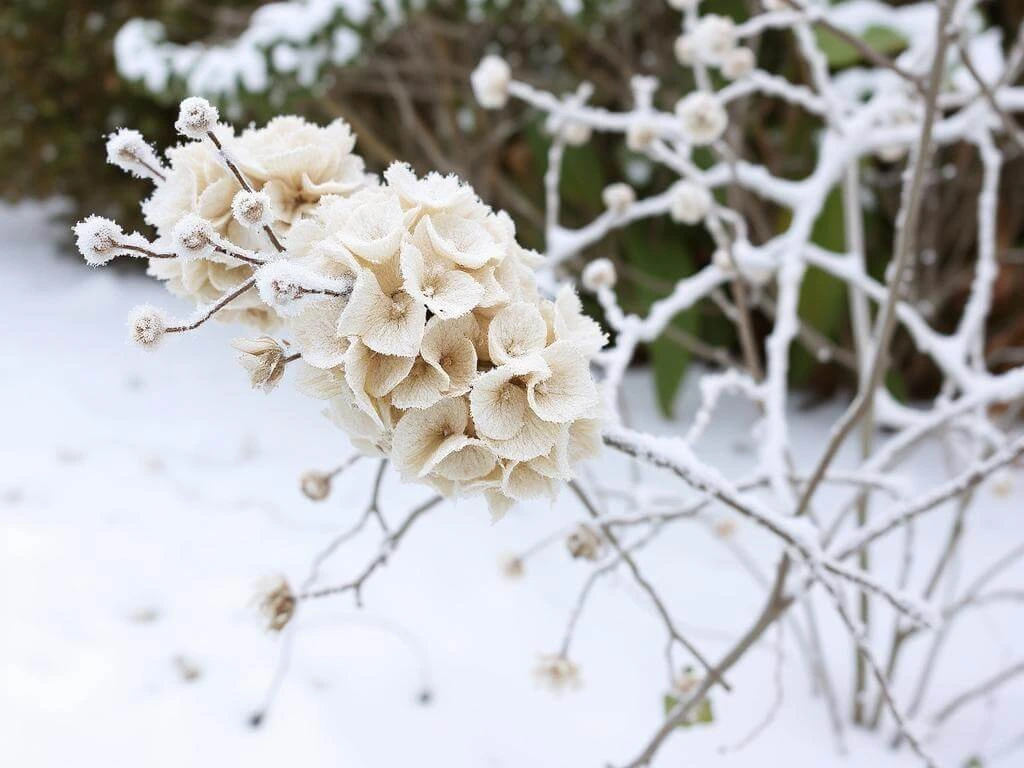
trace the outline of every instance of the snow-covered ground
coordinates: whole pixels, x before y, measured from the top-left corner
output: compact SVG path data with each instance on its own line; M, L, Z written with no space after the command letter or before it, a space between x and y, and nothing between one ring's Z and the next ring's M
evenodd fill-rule
M130 307L144 301L183 310L148 279L88 269L55 253L56 232L40 207L0 208L0 409L0 763L7 766L264 766L592 768L632 757L660 721L666 684L663 630L645 597L623 572L604 579L584 614L572 654L582 669L583 688L554 696L531 677L537 655L557 650L572 604L592 565L571 560L559 542L528 561L523 578L509 581L498 566L502 553L518 551L582 515L569 493L551 507L525 507L493 526L482 504L469 500L437 508L413 529L389 564L368 582L361 612L347 595L313 602L298 615L291 667L264 727L253 730L246 720L261 703L277 662L281 638L263 632L251 604L261 577L278 572L300 583L314 554L363 511L374 467L365 461L340 479L331 499L318 505L299 495L296 480L307 468L329 468L351 453L342 434L319 415L317 404L283 386L269 396L251 391L227 344L235 333L218 323L149 354L127 346L123 321ZM714 693L715 722L679 732L658 757L657 766L906 766L918 764L906 749L894 753L880 734L848 733L848 756L838 757L823 701L814 695L791 637L783 637L782 708L773 725L740 750L733 747L765 717L777 695L775 634L729 674L735 691ZM760 604L763 590L729 550L739 545L767 572L775 545L741 524L725 542L713 530L726 513L717 509L701 520L676 525L639 557L682 628L712 657L722 653ZM953 634L931 689L936 705L1024 653L1019 607L978 610L970 629ZM972 754L990 755L1024 727L1024 685L1011 685L947 723L929 745L943 766L961 766ZM961 583L1023 536L1019 470L1010 495L982 486L970 519L970 544L960 565ZM722 408L700 449L728 468L749 462L753 412L740 403ZM822 601L824 642L844 710L850 697L850 644ZM321 584L340 582L359 570L376 549L377 532L370 527L359 544L341 551L322 570ZM794 416L798 460L816 457L836 405ZM640 374L629 382L632 417L647 429L672 430L656 416L649 385ZM424 494L387 478L383 509L394 522ZM936 482L946 470L934 446L917 457L916 486ZM945 510L916 529L922 547L938 545L950 520ZM625 482L628 467L615 456L590 469L606 483ZM680 482L651 474L650 489L690 496ZM891 573L899 561L896 541L874 555ZM1023 764L1024 749L984 765ZM693 413L693 392L685 393L678 411ZM911 644L907 657L919 660L926 643ZM889 628L873 639L884 650ZM1003 584L1022 584L1020 570Z

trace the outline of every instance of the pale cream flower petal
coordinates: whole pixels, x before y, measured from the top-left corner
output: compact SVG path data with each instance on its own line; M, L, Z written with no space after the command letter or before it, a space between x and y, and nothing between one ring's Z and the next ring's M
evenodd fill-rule
M482 436L485 441L499 457L515 461L528 461L545 454L554 446L558 439L561 430L560 425L543 420L527 407L524 414L523 424L517 433L508 439L495 439Z
M441 213L430 215L424 218L427 233L433 246L437 251L456 264L472 269L479 269L489 262L497 262L503 254L503 250L488 230L481 222L453 214Z
M597 419L582 418L575 421L570 425L569 442L568 448L570 463L575 463L597 457L601 452L603 446L601 420Z
M435 465L451 453L461 448L472 439L464 434L470 420L465 398L448 398L427 409L407 411L399 421L394 433L392 460L404 477L422 477L431 471Z
M455 318L469 313L478 303L484 294L484 286L467 273L455 268L453 264L426 254L409 239L401 246L401 268L404 279L404 290L426 306L433 314L446 318Z
M428 320L421 347L421 355L426 362L446 378L445 392L449 394L467 392L477 373L477 356L474 341L477 331L477 321L471 313L454 320L446 320L436 317Z
M371 415L359 403L354 392L342 381L337 395L331 399L327 413L332 422L347 434L355 447L363 454L369 456L389 456L392 445L392 430L387 411L383 409L379 412L375 409Z
M483 492L488 508L492 523L499 522L515 504L515 500L511 499L505 495L500 490L494 489L488 489Z
M524 303L517 303L504 308L494 316L488 328L488 347L490 359L500 365L541 351L544 347L547 334L547 326L537 307Z
M500 367L486 372L478 376L470 393L470 406L476 430L480 435L499 440L506 440L514 437L523 427L525 416L528 406L526 387L512 368Z
M339 367L323 369L312 366L300 359L289 364L289 368L296 366L295 377L296 388L303 394L317 399L328 400L337 396L344 391L349 389L345 381L343 368Z
M437 463L434 469L434 473L442 477L456 482L463 483L485 477L495 468L497 459L493 452L480 440L472 440Z
M346 381L353 392L356 402L379 423L383 423L380 416L380 411L372 398L380 398L387 394L401 381L407 376L416 358L386 355L374 351L356 339L352 343L345 356L344 368Z
M530 467L536 472L551 479L567 481L573 478L569 445L571 428L569 424L563 424L558 438L549 452L530 461Z
M408 357L414 357L418 352L426 320L426 308L403 291L397 291L388 296L383 292L374 275L367 270L359 274L347 305L339 320L338 334L348 336L357 336L370 348L380 353Z
M528 462L512 462L505 466L502 484L502 492L512 499L519 501L546 497L553 500L557 494L557 485L554 480L539 473Z
M531 374L528 380L527 394L530 408L544 420L559 423L566 423L582 416L597 405L599 401L596 387L590 374L588 362L580 353L572 342L559 341L543 350L541 356L550 368L548 372Z
M318 368L327 369L340 365L349 346L349 340L337 332L338 321L345 305L344 299L329 299L310 303L306 309L288 319L287 324L293 340L307 363Z
M367 202L354 208L338 233L338 237L343 244L358 256L371 262L378 263L391 258L398 250L406 231L403 211L397 198L392 196L375 196Z
M420 409L426 408L441 400L449 382L447 375L435 369L421 358L417 358L414 363L407 377L398 384L390 393L391 402L396 408L407 409L413 408Z
M567 285L560 290L555 302L555 333L557 339L571 341L577 345L581 354L589 358L598 352L607 342L607 337L601 329L598 323L583 313L581 302L571 287Z

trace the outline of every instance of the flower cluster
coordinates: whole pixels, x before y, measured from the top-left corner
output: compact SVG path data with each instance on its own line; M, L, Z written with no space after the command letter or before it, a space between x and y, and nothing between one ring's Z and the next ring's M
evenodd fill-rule
M151 348L166 334L194 329L213 316L242 319L264 331L280 331L287 342L266 334L234 343L254 388L272 391L291 364L299 368L300 389L329 403L328 413L362 454L389 458L405 479L429 484L443 495L483 494L495 519L519 500L555 496L560 482L572 479L574 464L600 449L599 400L589 362L607 340L569 285L552 297L541 296L533 274L542 257L518 245L511 218L486 206L469 186L453 176L418 176L406 165L394 162L379 179L365 174L348 127L339 121L322 128L288 116L238 135L220 123L216 109L201 99L186 99L175 127L194 141L168 150L166 166L138 133L120 132L110 139L110 160L133 172L149 167L157 189L143 204L144 214L159 236L152 242L138 233L127 234L114 222L92 216L75 227L80 249L88 262L98 266L121 254L149 259L151 273L166 281L171 291L205 306L198 320L177 326L152 306L138 309L130 321L132 340Z
M261 226L270 224L279 235L287 232L292 223L314 207L324 195L347 195L364 185L366 178L361 157L354 153L355 138L347 124L339 119L322 127L291 116L275 118L262 128L250 128L236 136L231 128L216 122L216 110L211 113L187 99L177 125L184 135L197 139L166 150L169 167L142 208L147 223L154 227L161 240L176 242L175 231L189 213L207 222L213 233L242 251L265 251L270 247ZM201 306L242 285L252 274L252 266L223 251L214 247L197 259L151 259L149 271L177 295L189 298ZM278 324L276 315L265 306L254 292L248 291L217 316L224 320L241 320L262 330L273 330ZM227 152L254 190L247 193L222 157ZM208 126L219 145L202 139L204 126Z
M483 493L495 518L518 500L556 495L559 481L572 479L572 465L599 449L598 398L588 361L606 343L598 325L582 313L578 298L567 286L552 300L541 298L532 273L540 257L517 244L513 222L503 213L495 213L456 177L431 174L419 179L408 166L396 163L386 170L382 183L346 197L328 197L293 227L285 241L288 261L269 264L256 272L260 293L286 317L289 334L303 362L302 388L330 401L330 416L365 454L390 457L405 479L426 482L444 495Z

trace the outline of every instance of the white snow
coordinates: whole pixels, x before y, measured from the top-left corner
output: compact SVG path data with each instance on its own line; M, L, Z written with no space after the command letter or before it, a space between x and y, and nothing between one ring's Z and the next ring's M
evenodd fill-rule
M53 206L0 207L0 294L5 310L0 332L0 597L0 754L9 766L276 766L556 768L627 763L659 725L666 688L663 630L646 598L623 571L602 580L583 613L571 654L582 670L583 688L555 697L529 675L539 654L556 652L578 590L593 566L571 560L560 543L527 561L525 577L515 583L500 576L499 560L582 516L569 492L552 507L525 506L492 527L482 500L440 506L422 519L364 590L365 609L356 611L349 594L301 607L291 668L265 726L254 732L245 720L262 703L282 639L262 632L251 605L260 577L279 572L301 583L313 556L363 511L375 466L364 460L339 478L328 501L311 503L297 489L305 470L335 466L351 453L343 436L285 381L271 396L251 390L228 342L238 331L214 322L149 354L126 345L123 326L130 307L146 301L185 315L157 283L137 276L89 270L73 257L58 256L55 241L65 234L45 221ZM775 723L742 750L728 750L761 722L775 697L775 633L727 675L735 691L713 693L715 723L678 732L654 765L814 768L837 765L901 768L918 764L909 750L890 751L887 735L849 732L847 759L837 757L823 700L814 696L791 633L784 634L783 705ZM768 573L776 543L748 522L717 507L704 517L672 526L638 558L682 629L712 659L724 652L762 602L762 590L711 529L727 517L738 526L731 541ZM925 714L1022 655L1020 604L981 607L948 640ZM927 746L943 766L961 766L971 754L988 755L1019 733L1024 686L1011 684L946 723ZM967 585L991 560L1021 541L1022 472L1011 472L977 491L958 583ZM752 403L724 393L696 449L703 460L734 475L757 461ZM817 605L830 667L846 715L852 657L845 633L822 598ZM840 403L790 416L791 438L800 467L815 459ZM627 373L630 415L636 424L659 434L682 434L678 426L659 421L646 377ZM377 531L370 528L358 546L339 551L322 570L322 585L345 581L378 550ZM909 585L918 588L952 518L948 509L920 518L914 533L924 553ZM911 498L945 478L940 448L923 448L905 481ZM382 505L393 525L424 493L389 476ZM901 560L899 535L872 550L884 583L893 583ZM906 702L926 640L911 642L895 691ZM590 472L604 484L624 484L629 472L621 457L610 455ZM651 472L649 496L694 497L676 478ZM848 497L849 489L827 488L816 501L824 510ZM678 410L691 417L701 403L699 389L690 386ZM889 613L871 637L877 655L887 651ZM1020 750L984 766L1018 766ZM1018 568L999 584L1013 588L1024 576ZM434 694L428 707L416 701L425 686Z

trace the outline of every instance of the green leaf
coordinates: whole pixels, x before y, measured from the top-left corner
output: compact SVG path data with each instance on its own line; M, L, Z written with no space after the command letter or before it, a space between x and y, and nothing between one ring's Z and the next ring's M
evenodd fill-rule
M812 267L805 273L798 305L799 317L806 323L833 340L838 340L839 333L847 316L846 290L842 282L820 270ZM841 193L836 189L830 193L812 230L811 241L820 246L833 251L842 251L845 247L845 227L843 215ZM798 346L793 351L790 366L790 381L795 384L804 384L817 362L804 348Z
M632 266L648 275L673 284L694 271L683 228L672 226L659 231L651 224L638 224L625 229L625 257ZM659 408L666 417L671 417L676 396L691 359L690 354L677 343L662 335L647 345L651 364ZM691 334L696 334L699 326L699 316L694 307L673 317L672 326ZM640 310L646 311L655 300L662 297L661 293L641 284L636 291Z
M696 711L692 713L689 718L680 723L678 727L683 728L688 728L696 724L711 724L714 720L713 707L710 698L704 698L698 705ZM666 693L663 698L663 709L666 716L679 704L680 698L670 693Z
M825 55L830 67L839 69L863 62L863 57L856 47L829 30L818 28L816 32L817 43ZM895 55L907 46L907 41L898 33L888 27L872 26L867 28L860 38L864 43L879 53L889 57Z

